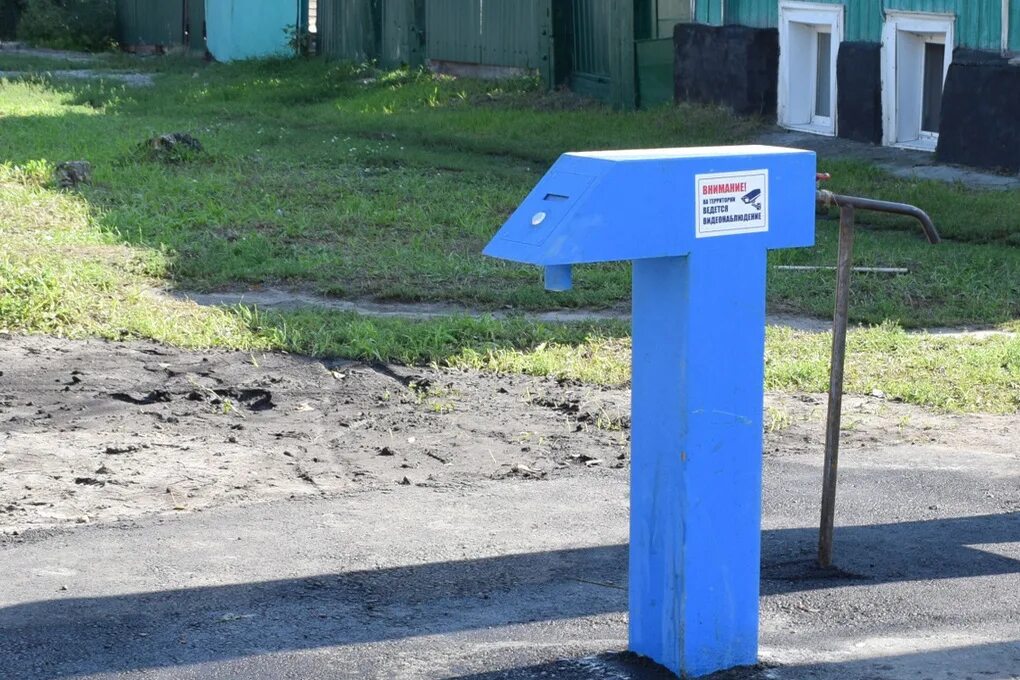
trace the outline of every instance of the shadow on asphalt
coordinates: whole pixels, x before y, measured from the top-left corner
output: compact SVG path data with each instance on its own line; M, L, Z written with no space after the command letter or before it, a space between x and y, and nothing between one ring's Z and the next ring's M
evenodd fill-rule
M788 678L811 678L822 680L866 677L873 680L888 678L927 677L936 669L953 669L957 678L979 676L985 680L1014 680L1020 664L1020 641L1011 641L851 660L841 662L795 665L773 668L762 666L735 669L714 674L701 680L776 680ZM606 654L601 656L572 660L563 660L500 671L460 676L449 680L527 680L549 678L560 680L674 680L675 676L647 661L625 654Z
M296 650L353 645L541 621L552 621L626 611L627 545L611 545L268 581L90 598L61 598L0 608L0 677L65 678L83 674L162 668ZM763 591L765 595L859 585L1020 573L1020 562L974 546L1020 542L1020 511L1006 514L842 528L836 534L837 557L843 571L820 572L812 565L816 534L812 528L772 530L763 532Z
M1020 511L1000 514L836 528L834 542L836 569L820 570L815 563L818 536L816 529L790 529L768 530L762 533L762 593L766 595L814 590L858 584L863 585L1000 575L1020 573L1020 561L981 548L997 544L1020 543Z

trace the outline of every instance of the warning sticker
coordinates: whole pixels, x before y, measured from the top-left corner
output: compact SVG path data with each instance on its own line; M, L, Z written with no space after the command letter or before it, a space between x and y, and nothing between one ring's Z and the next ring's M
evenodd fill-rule
M696 174L696 237L699 238L768 231L768 169L733 173Z

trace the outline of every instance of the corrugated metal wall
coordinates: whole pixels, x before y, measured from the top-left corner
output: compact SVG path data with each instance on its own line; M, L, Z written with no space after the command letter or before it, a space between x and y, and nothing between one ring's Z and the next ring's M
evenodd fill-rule
M635 4L607 0L570 0L566 5L570 10L560 19L556 29L557 39L569 42L570 50L566 60L569 65L569 74L566 80L572 90L583 95L603 100L621 108L634 108L638 97L636 79L639 70L635 37Z
M366 61L376 58L378 50L374 25L373 3L368 0L319 0L317 23L318 23L318 38L322 54L335 58L358 61Z
M428 0L426 4L427 57L432 60L515 67L544 70L547 66L551 49L550 0Z
M117 7L118 31L118 39L122 45L179 45L184 43L184 0L118 0Z
M778 1L766 2L756 2L749 0L726 0L725 7L725 22L729 24L738 24L757 28L776 27L778 23ZM857 2L867 1L869 0L857 0Z
M396 2L382 2L381 7L379 51L379 64L385 68L392 68L405 64L412 66L419 66L424 63L425 0L405 0Z
M635 66L635 3L616 0L554 0L520 0L318 0L319 43L322 54L336 58L362 60L378 59L386 68L401 63L420 64L428 60L537 70L550 86L568 81L582 91L585 85L592 85L590 93L624 108L632 108L637 96L635 77L642 67L658 69L646 79L649 98L662 99L650 89L671 81L670 48L672 26L689 15L690 0L646 0L656 5L647 30L663 37L667 49L645 46L645 61Z
M402 64L421 65L428 59L486 65L544 69L549 65L551 47L550 0L318 0L318 26L322 53L336 58L359 60L378 60L383 67L392 67Z
M949 13L956 15L955 32L957 46L999 50L1001 42L1001 0L886 0L883 8L922 12Z
M813 0L830 4L842 4L846 9L846 40L880 42L885 10L895 10L955 14L956 18L956 45L978 49L999 49L1001 41L1001 0ZM725 23L761 27L774 27L778 25L778 0L698 0L696 16L700 23L720 24L724 16ZM1020 15L1014 6L1013 12L1019 25ZM1015 43L1020 47L1020 39Z
M205 33L205 0L187 0L187 8L188 14L186 27L188 31L187 41L191 50L202 53L206 52Z
M613 19L610 6L612 0L572 0L572 34L573 38L572 63L574 77L581 76L604 80L608 84L612 73L610 51L611 42L610 33Z
M849 41L868 42L880 42L885 18L884 11L885 2L881 0L857 0L850 9L849 16L845 16L845 39Z
M551 37L548 28L548 2L512 0L484 0L481 4L481 64L514 66L540 70L548 59Z
M723 22L723 0L696 0L695 5L695 21L699 23L714 25L721 25Z
M428 0L426 14L427 52L429 59L470 63L479 63L481 56L481 2L477 0Z

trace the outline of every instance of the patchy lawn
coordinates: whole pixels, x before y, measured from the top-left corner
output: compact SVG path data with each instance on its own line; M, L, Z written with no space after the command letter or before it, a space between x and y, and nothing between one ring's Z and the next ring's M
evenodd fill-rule
M177 302L152 291L167 286L200 290L276 285L353 298L461 303L485 310L607 307L629 298L629 269L622 265L580 267L573 292L553 295L542 290L536 269L485 259L479 252L497 227L560 153L569 149L740 143L753 138L761 124L712 109L683 106L633 113L614 112L567 94L543 92L534 80L484 83L403 72L377 73L361 67L301 61L223 66L176 58L138 61L138 69L158 73L156 87L131 89L112 82L62 82L43 76L0 85L0 329L73 336L148 337L186 347L278 348L309 354L516 370L610 384L627 380L627 328L620 323L547 325L517 319L455 318L427 322L385 321L331 312L266 313L248 308L218 310ZM1005 335L982 340L907 335L897 328L966 324L1020 326L1020 192L987 192L890 178L868 167L840 162L825 164L835 172L834 190L916 202L931 211L948 242L928 247L912 223L861 216L857 264L909 268L909 275L856 275L851 310L854 321L887 324L852 334L848 388L947 409L1006 411L1020 409L1020 340ZM771 389L824 390L827 335L770 331L768 381ZM822 317L831 314L833 271L795 272L770 270L770 308ZM155 133L189 131L206 149L176 164L148 159L137 146ZM829 265L835 262L835 220L820 219L817 247L773 253L772 264ZM87 158L96 169L93 185L62 192L51 184L54 163Z

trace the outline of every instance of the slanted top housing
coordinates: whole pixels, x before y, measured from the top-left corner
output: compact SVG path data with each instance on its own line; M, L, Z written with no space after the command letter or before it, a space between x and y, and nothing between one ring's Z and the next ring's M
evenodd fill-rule
M538 265L561 265L687 255L703 247L720 247L723 239L739 239L742 246L758 245L764 249L813 246L816 159L814 152L769 146L732 146L566 153L560 157L483 251L489 256Z

